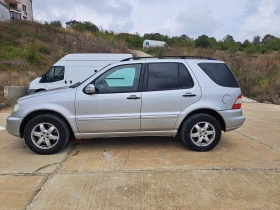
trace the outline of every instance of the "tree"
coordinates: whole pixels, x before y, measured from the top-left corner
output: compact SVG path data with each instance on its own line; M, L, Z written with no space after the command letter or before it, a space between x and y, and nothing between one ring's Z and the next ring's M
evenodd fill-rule
M188 36L184 34L179 37L179 38L185 41L192 41L192 39Z
M75 31L76 30L81 31L85 31L85 25L83 23L80 22L78 23L74 26Z
M210 44L209 37L206 35L201 35L203 36L199 36L195 41L196 48L197 47L205 48L208 47Z
M212 38L209 38L209 46L212 48L217 48L218 46L217 41L214 37L210 37Z
M56 21L51 21L49 25L55 27L62 27L62 24L60 20L54 20Z
M247 47L251 46L251 43L247 40L246 39L243 43L243 48L247 48Z
M83 22L83 23L85 30L91 31L95 33L99 31L99 28L94 24L89 21L87 21Z
M275 36L269 34L265 35L266 36L262 39L262 43L265 44L270 40L276 38Z
M224 40L225 43L226 41L229 42L235 42L235 41L231 35L226 35L228 36L225 36L223 40Z
M261 37L259 36L254 36L253 40L253 44L256 45L260 45L261 43Z
M269 39L265 45L266 46L270 49L273 50L277 51L275 50L280 50L280 38L275 38L277 37L270 39Z
M234 53L235 52L239 50L239 48L234 39L231 35L226 35L228 36L225 36L222 43L221 44L221 49L224 50L229 50L229 51Z

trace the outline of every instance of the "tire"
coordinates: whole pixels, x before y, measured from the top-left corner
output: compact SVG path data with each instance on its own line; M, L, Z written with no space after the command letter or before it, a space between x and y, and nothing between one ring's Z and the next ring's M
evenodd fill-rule
M47 155L56 153L62 149L67 143L69 139L70 132L69 128L67 124L64 120L57 116L52 114L44 114L36 117L29 121L24 130L24 139L28 147L34 152L40 154Z
M214 148L219 142L221 138L221 127L219 123L216 119L209 115L205 114L196 114L191 116L184 122L182 126L181 137L184 144L192 150L197 151L208 151Z

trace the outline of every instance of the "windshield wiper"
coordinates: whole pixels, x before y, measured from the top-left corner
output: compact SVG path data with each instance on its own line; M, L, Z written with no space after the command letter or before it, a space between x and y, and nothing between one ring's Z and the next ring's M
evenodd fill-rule
M69 86L70 88L74 88L78 87L81 83L82 82L78 82L73 85Z

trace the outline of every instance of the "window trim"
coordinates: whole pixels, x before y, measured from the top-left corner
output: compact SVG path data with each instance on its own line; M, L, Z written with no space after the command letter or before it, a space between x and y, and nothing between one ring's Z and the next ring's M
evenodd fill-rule
M87 95L88 95L85 91L86 87L90 84L94 84L96 80L107 72L114 68L119 67L125 66L138 65L140 64L141 66L139 80L137 91L121 92L123 91L119 92L102 93L97 92L92 95L99 94L97 95L108 94L114 94L127 93L142 92L143 80L145 64L143 63L132 63L130 64L126 64L114 66L106 71L102 73L102 74L95 78L83 88L83 93Z
M181 62L152 62L150 63L146 63L145 73L144 78L144 82L142 92L155 92L162 91L179 90L190 89L194 87L195 85L195 83L191 73L187 66L183 63ZM177 64L178 66L178 72L179 70L179 65L182 64L184 66L188 73L192 81L192 86L188 87L180 88L173 88L161 90L148 90L148 82L149 66L151 64ZM179 78L179 73L178 76Z

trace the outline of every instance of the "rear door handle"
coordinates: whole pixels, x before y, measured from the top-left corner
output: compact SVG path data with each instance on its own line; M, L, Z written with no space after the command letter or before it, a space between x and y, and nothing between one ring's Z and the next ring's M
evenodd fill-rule
M184 97L195 97L196 95L197 94L187 93L182 96Z
M127 98L127 99L132 100L137 100L141 98L142 97L137 97L136 95L132 95L128 97Z

